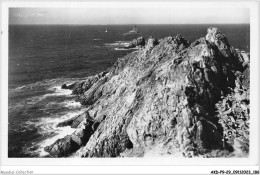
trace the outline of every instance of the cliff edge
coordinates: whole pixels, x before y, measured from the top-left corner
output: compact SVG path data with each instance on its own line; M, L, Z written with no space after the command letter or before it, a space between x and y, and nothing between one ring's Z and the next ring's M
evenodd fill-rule
M148 38L139 50L131 53L120 59L115 63L109 72L105 72L89 77L84 81L75 83L71 85L63 85L63 88L72 89L74 94L78 94L78 100L87 108L87 112L59 124L58 127L70 125L78 130L74 133L58 140L51 145L44 148L52 157L64 157L72 155L83 157L142 157L148 155L196 157L196 156L211 157L231 157L236 155L247 156L249 149L249 86L249 54L234 48L229 44L227 37L216 28L208 28L206 36L191 43L181 36L169 37L158 40L154 38Z

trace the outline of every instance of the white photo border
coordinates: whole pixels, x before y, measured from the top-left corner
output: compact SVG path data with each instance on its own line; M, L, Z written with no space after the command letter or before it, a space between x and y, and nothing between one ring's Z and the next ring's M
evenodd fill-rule
M117 167L126 167L127 173L138 173L138 168L133 170L130 166L141 168L148 167L146 173L156 174L162 172L172 172L176 167L179 173L183 171L190 172L194 170L198 170L198 172L202 172L198 166L207 165L206 169L215 169L209 167L220 166L228 166L238 169L242 166L253 169L259 165L259 98L259 47L259 1L223 1L219 2L215 1L186 1L182 2L172 1L145 1L141 2L133 1L90 1L86 2L78 1L33 1L3 1L1 9L1 38L1 60L0 64L1 68L1 92L0 96L1 100L1 106L0 110L1 120L1 168L9 168L20 167L20 170L29 166L37 172L51 172L52 168L48 169L44 167L51 167L55 166L60 167L61 172L69 173L71 167L77 167L79 171L84 170L84 168L87 173L90 169L93 174L97 172L104 173L117 172ZM206 8L210 7L219 8L246 8L250 9L250 92L250 116L250 153L248 158L194 158L190 159L186 158L8 158L8 14L8 9L14 7L30 7L34 8L38 7L59 8L65 7L82 8L92 8L96 7L101 8L116 6L122 8L130 6L136 8L145 7L170 8ZM158 171L155 167L164 167L164 170ZM39 171L35 167L41 167Z

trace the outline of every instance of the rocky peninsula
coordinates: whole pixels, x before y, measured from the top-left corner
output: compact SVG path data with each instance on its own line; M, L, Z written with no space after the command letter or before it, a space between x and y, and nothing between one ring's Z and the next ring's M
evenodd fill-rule
M109 71L92 76L81 82L76 82L70 85L63 85L62 88L71 89L73 94L77 95L77 99L87 110L83 114L58 124L57 127L70 126L77 129L74 133L58 140L43 149L53 157L67 157L71 156L86 157L143 157L150 153L159 156L206 157L244 157L249 155L249 137L250 101L249 97L250 87L249 83L250 63L250 54L234 48L230 45L226 36L216 28L209 28L205 37L202 37L191 43L181 36L168 37L158 40L152 37L145 39L141 37L132 42L131 47L139 46L139 49L117 60Z

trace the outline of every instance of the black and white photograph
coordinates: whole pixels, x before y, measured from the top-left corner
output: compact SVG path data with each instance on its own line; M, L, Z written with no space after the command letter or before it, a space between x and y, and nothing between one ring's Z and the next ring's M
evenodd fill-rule
M7 92L1 91L7 97L6 106L6 117L7 137L7 158L31 159L40 158L51 160L62 158L85 160L108 158L124 160L139 159L172 159L193 160L218 158L230 160L237 158L246 161L252 154L252 123L257 126L258 108L254 105L253 113L251 99L256 97L251 90L252 70L252 60L257 58L252 56L252 22L251 9L246 6L195 5L166 5L149 2L118 3L100 2L80 6L75 0L75 6L66 5L56 6L42 4L29 6L19 5L8 7L6 31L4 31L7 38L7 58L3 57L6 74Z

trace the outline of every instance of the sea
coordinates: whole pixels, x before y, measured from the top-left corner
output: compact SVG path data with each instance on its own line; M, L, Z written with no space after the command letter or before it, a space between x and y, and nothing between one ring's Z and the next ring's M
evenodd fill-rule
M75 130L69 127L56 127L57 123L84 112L85 108L80 103L75 101L75 96L71 94L70 90L61 89L61 85L83 80L87 77L109 69L117 59L129 53L134 51L134 49L123 49L119 46L125 45L134 39L140 36L147 38L151 36L158 38L158 39L179 34L191 42L206 35L208 27L218 27L227 37L230 44L239 49L248 52L250 51L250 24L208 24L194 25L181 24L177 25L136 25L141 34L124 35L133 28L133 25L9 25L8 95L8 157L12 158L27 157L50 157L42 148L55 142L56 140L74 132Z

